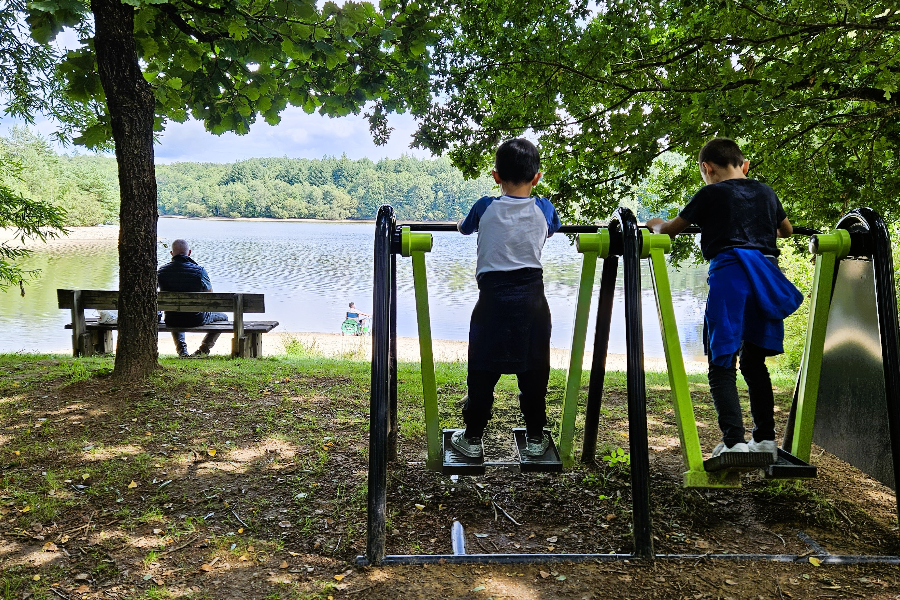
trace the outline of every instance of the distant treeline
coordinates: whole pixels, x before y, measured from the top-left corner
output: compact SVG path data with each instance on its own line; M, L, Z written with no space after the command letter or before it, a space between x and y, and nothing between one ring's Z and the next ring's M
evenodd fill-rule
M229 164L205 163L179 163L157 166L159 214L198 217L255 217L327 219L372 219L381 203L392 203L399 218L411 220L456 220L465 214L476 199L496 189L489 177L466 181L447 159L424 160L409 157L375 162L368 159L354 160L344 157L317 159L268 158L252 159ZM112 157L58 155L48 142L27 128L15 127L7 138L0 138L0 153L16 158L23 166L21 180L8 182L14 189L31 198L49 201L68 210L71 226L117 222L119 199L116 162Z

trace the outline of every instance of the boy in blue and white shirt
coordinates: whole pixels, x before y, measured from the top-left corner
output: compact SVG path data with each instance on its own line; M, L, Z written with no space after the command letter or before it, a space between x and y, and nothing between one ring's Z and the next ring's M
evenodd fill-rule
M541 256L544 243L561 225L557 212L548 199L530 197L532 189L540 179L540 158L536 147L529 141L519 138L504 142L496 152L493 176L501 191L501 197L483 197L474 204L467 217L459 222L457 229L466 236L478 231L476 280L479 288L479 297L470 321L467 386L469 391L462 410L466 429L456 431L451 438L451 446L468 457L483 457L482 437L491 415L494 388L502 374L516 374L520 391L519 400L526 426L526 455L542 457L549 445L549 438L543 429L547 422L545 397L549 378L551 317L543 286Z

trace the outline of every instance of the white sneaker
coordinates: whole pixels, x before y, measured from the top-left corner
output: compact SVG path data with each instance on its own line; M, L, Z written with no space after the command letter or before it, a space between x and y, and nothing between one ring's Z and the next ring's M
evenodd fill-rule
M775 441L771 440L758 441L752 440L748 444L749 452L768 453L772 454L774 460L778 460L778 450Z
M733 446L727 447L724 442L720 442L713 451L712 457L716 457L723 453L749 453L749 449L748 444L741 442L737 443Z

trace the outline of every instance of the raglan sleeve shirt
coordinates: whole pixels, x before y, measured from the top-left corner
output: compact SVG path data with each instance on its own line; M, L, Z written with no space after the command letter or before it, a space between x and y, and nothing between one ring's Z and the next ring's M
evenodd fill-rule
M465 235L470 235L478 231L479 223L487 208L495 198L486 196L481 198L473 205L468 214L459 226L459 231Z

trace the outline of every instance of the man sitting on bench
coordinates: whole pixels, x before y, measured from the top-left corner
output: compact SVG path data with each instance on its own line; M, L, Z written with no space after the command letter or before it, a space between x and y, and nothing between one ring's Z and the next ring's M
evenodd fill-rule
M171 246L172 261L158 269L158 283L160 291L187 292L213 292L211 281L205 269L190 258L191 250L187 241L182 239L176 239ZM191 328L216 322L229 320L226 314L215 312L181 312L165 311L165 323L169 328L178 327ZM199 348L193 355L198 356L209 355L221 332L209 332L205 336ZM178 356L189 357L184 332L174 330L172 334Z

